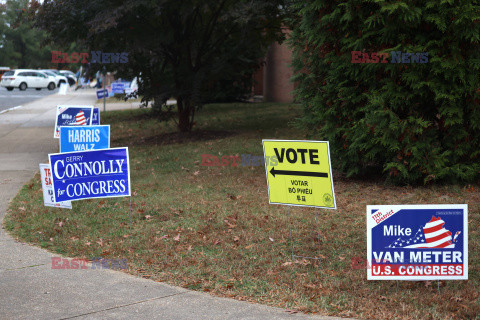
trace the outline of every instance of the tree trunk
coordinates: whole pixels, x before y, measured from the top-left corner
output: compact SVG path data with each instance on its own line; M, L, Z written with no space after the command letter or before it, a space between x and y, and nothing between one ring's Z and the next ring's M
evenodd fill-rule
M190 132L192 128L193 124L193 119L191 119L192 108L191 103L190 101L179 98L177 98L178 118L178 127L181 132Z

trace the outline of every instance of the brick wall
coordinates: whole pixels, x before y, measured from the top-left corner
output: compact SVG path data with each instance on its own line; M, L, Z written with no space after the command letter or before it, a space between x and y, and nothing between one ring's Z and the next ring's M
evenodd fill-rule
M270 102L293 102L293 96L292 92L294 88L294 84L290 80L293 70L290 66L292 53L291 49L285 44L273 43L269 49L266 58L266 64L264 68L264 82L263 89L264 100Z

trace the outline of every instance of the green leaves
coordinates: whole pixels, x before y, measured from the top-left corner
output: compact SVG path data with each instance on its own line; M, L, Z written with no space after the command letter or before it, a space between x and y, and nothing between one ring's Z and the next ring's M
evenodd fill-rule
M157 1L143 0L127 0L123 1L109 0L98 2L87 0L63 0L61 5L57 5L57 1L45 0L36 18L37 26L49 31L51 38L56 41L66 43L78 40L90 50L99 50L105 52L129 52L129 63L106 65L107 71L116 71L118 77L127 78L139 77L139 92L145 102L154 101L156 112L172 113L164 104L167 99L173 97L177 100L178 124L180 131L189 131L193 128L195 111L205 103L214 100L226 100L240 97L251 89L253 74L259 67L259 60L264 57L268 46L274 41L282 41L285 36L282 31L282 22L287 13L285 0L264 1L260 0L161 0Z
M480 94L476 91L480 86L480 44L478 40L480 33L479 5L470 2L436 1L363 1L347 0L338 5L332 0L319 0L303 5L299 23L293 31L290 42L295 48L293 64L297 72L294 78L298 85L295 92L298 100L304 105L304 116L301 123L309 128L313 138L329 139L332 150L333 164L349 176L362 175L374 170L383 172L386 179L403 184L427 183L439 181L456 182L472 182L480 177L480 154L475 147L480 141ZM389 63L351 64L351 51L390 53ZM393 51L415 53L428 52L428 63L391 63Z

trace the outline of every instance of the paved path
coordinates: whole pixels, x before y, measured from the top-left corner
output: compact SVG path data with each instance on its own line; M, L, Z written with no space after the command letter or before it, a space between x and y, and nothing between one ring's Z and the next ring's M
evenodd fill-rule
M39 248L17 242L0 229L0 319L183 319L335 319L297 314L291 315L280 309L228 299L213 297L207 294L195 292L109 270L65 270L51 269L51 260L52 254ZM0 221L2 220L10 200L38 169L38 164L48 162L47 154L58 151L58 140L52 139L56 104L91 104L95 102L95 90L80 90L63 96L52 95L25 105L21 108L0 114Z
M28 103L40 98L53 94L58 94L58 89L51 91L47 89L43 89L39 91L32 89L28 89L25 91L21 91L16 88L12 91L8 91L5 87L0 87L0 112L1 112L7 109Z

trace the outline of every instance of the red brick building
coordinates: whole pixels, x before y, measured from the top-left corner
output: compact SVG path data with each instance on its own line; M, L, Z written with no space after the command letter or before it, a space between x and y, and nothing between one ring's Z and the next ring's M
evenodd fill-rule
M273 43L270 47L264 60L263 65L255 75L255 84L253 90L254 95L263 96L265 102L293 102L294 98L293 95L294 83L290 80L294 70L290 66L292 54L292 51L287 44L283 44Z

